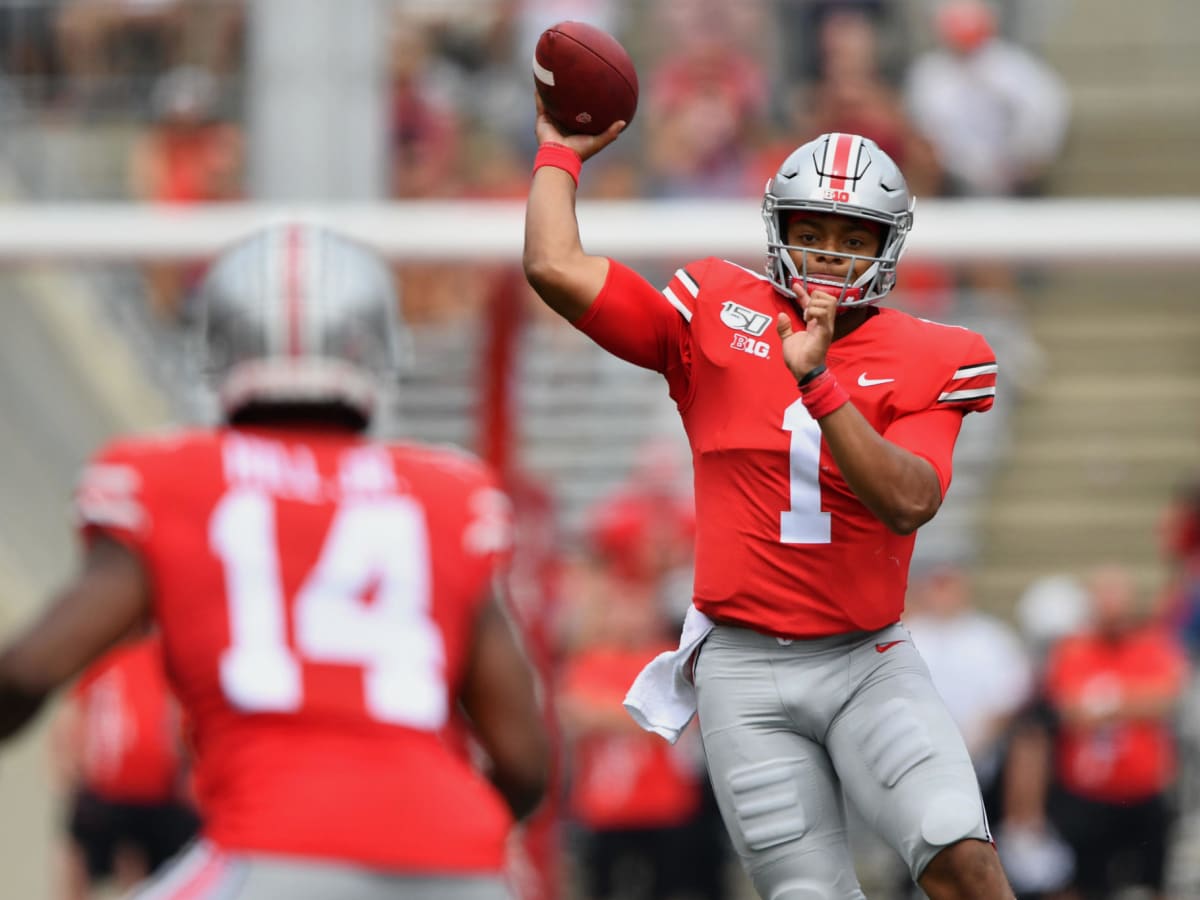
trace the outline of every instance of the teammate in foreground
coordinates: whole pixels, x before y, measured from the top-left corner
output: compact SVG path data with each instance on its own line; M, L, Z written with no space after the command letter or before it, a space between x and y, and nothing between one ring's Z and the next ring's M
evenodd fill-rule
M493 589L511 525L507 501L480 463L453 451L373 442L362 436L396 356L396 299L388 270L372 252L317 227L281 226L257 234L219 257L201 287L206 346L228 424L221 428L114 442L82 474L76 506L88 547L82 570L34 625L0 654L0 737L16 732L50 693L149 615L158 621L172 683L194 727L195 772L205 837L139 897L237 900L417 898L467 900L508 897L500 873L512 817L528 814L540 800L547 766L547 746L530 672ZM461 708L490 763L490 782L471 768L460 746L446 740Z
M644 726L674 739L696 709L714 788L731 839L762 897L777 900L862 898L847 840L842 790L906 862L914 879L933 900L1012 898L989 833L970 757L900 619L915 530L936 513L950 480L952 452L964 414L993 405L996 369L994 353L979 335L874 306L894 285L896 264L911 223L911 200L901 171L873 142L851 134L826 134L794 151L768 185L762 208L769 238L766 276L712 257L686 265L661 293L620 262L584 253L573 208L580 163L614 141L623 123L598 136L565 136L541 113L535 125L540 146L528 202L524 262L527 279L550 307L615 355L664 374L692 444L698 539L693 607L679 651L640 675L626 702Z

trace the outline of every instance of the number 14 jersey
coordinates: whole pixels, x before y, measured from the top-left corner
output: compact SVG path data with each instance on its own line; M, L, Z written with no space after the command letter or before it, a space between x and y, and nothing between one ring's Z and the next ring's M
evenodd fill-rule
M697 523L694 604L712 619L787 638L813 637L883 627L900 619L915 536L891 533L858 499L843 478L784 361L775 323L778 312L788 313L796 330L804 328L795 306L765 278L727 261L709 258L680 269L661 293L623 265L612 261L605 287L575 326L621 358L664 373L680 413L693 453ZM931 462L944 492L950 484L953 448L964 414L992 407L997 369L994 353L981 336L967 329L930 322L892 309L876 308L862 326L831 344L826 362L866 420L887 439Z
M223 429L121 441L109 446L84 470L75 503L85 533L105 532L138 552L152 585L154 615L162 632L167 672L193 727L196 785L206 836L223 848L357 863L394 871L432 872L499 871L511 818L501 799L447 737L480 603L485 598L510 527L508 504L480 463L454 451L376 444L345 436L272 430Z

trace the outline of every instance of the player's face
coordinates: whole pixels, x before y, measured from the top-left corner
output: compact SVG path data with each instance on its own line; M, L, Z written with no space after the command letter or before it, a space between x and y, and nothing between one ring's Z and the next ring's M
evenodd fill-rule
M883 226L865 219L832 213L803 213L792 216L788 224L785 241L792 249L788 250L798 271L813 275L835 276L840 280L845 278L851 265L850 255L857 255L848 281L853 282L865 272L880 249Z

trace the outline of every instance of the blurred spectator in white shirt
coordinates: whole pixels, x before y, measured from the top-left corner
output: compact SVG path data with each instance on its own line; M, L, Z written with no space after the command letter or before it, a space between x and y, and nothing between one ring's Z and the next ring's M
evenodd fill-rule
M930 671L934 683L962 733L980 779L986 797L998 771L1004 736L1013 717L1028 700L1032 686L1032 668L1016 631L1001 620L973 609L966 571L955 565L941 563L913 580L904 622Z
M940 46L920 56L910 69L905 96L915 125L933 144L947 178L946 193L971 196L999 196L1036 193L1047 171L1060 153L1067 133L1070 106L1067 90L1060 76L1028 50L998 37L995 12L982 0L950 0L936 11L934 23Z

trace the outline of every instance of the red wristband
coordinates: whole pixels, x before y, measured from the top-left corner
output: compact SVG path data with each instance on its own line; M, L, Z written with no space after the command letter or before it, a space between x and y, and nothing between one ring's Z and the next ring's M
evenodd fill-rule
M582 166L582 159L578 153L566 145L556 142L549 141L541 144L535 157L533 172L544 166L549 166L566 171L572 178L577 186Z
M801 396L806 408L813 419L818 420L834 412L850 401L849 395L830 370L825 370L800 388Z

